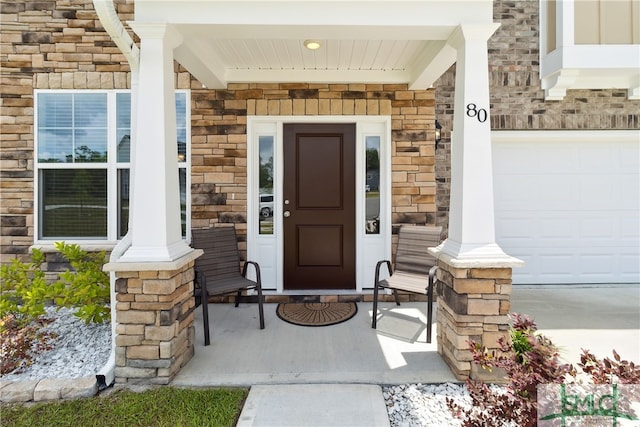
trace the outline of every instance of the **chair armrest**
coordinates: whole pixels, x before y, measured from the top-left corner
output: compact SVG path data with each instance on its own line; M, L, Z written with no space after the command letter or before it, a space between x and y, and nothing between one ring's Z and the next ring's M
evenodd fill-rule
M386 263L389 274L390 275L394 274L393 273L390 260L382 260L377 262L375 270L374 287L377 287L380 280L379 281L380 272L380 268L384 263L385 265Z
M432 300L433 291L434 285L436 281L435 275L438 268L437 266L434 266L430 268L428 275L429 275L427 292L430 300Z
M427 316L427 342L431 344L432 338L432 328L431 328L433 313L432 314L433 300L433 290L436 280L435 276L438 268L437 266L430 267L429 273L427 293L428 297Z
M242 276L246 278L247 268L248 270L248 265L252 265L254 267L256 274L256 280L257 286L261 287L261 275L260 268L258 263L253 261L245 261L242 271Z
M206 274L200 269L196 267L195 269L194 286L194 295L196 292L196 288L195 283L200 284L201 289L206 287Z
M193 291L193 295L196 299L196 306L200 305L197 298L199 297L201 302L205 302L208 301L208 293L206 281L206 274L201 269L195 268L195 273ZM199 284L199 288L195 285Z

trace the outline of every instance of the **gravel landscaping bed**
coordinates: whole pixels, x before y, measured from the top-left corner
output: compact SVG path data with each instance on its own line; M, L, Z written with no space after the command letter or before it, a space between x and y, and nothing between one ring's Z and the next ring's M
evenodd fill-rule
M447 397L453 399L461 406L468 408L471 404L471 399L465 386L461 384L444 383L427 385L419 384L412 384L382 387L391 426L406 427L431 426L461 426L462 422L451 415L446 402Z
M74 316L72 310L63 308L56 312L55 307L46 307L47 317L54 320L42 330L55 333L58 337L49 342L52 348L35 356L30 366L18 373L13 372L0 377L0 379L10 381L36 380L47 378L75 378L95 375L107 363L111 349L111 326L109 322L101 324L87 324L82 320Z

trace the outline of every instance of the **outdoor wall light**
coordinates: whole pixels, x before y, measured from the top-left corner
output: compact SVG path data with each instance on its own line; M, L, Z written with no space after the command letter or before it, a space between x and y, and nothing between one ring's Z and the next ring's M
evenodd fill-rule
M435 146L436 150L438 148L438 144L441 140L441 131L442 127L439 123L437 119L435 122Z
M307 49L312 50L316 50L320 48L322 46L321 45L320 41L316 40L305 40L304 43L304 45Z

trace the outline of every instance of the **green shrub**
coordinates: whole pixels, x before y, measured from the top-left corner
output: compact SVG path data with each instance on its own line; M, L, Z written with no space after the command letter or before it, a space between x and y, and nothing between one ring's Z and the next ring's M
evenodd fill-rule
M110 282L109 275L101 269L106 261L106 252L90 253L82 249L76 244L67 244L63 242L56 242L55 247L71 265L72 269L61 273L58 280L53 283L47 283L44 272L41 268L45 258L42 250L34 249L30 263L15 259L9 264L0 266L0 279L2 279L2 291L0 297L0 319L10 314L20 323L26 325L45 313L44 309L45 303L52 302L58 307L75 308L75 315L88 323L93 322L100 323L110 319Z
M60 274L60 279L51 286L51 294L55 303L58 307L77 308L75 315L88 323L93 322L98 323L110 320L110 309L108 305L110 301L110 282L109 275L101 269L106 261L105 251L90 253L82 249L76 244L66 244L62 242L56 242L55 247L70 263L73 270L68 270Z
M2 282L0 298L0 318L4 318L9 315L13 316L15 321L21 324L27 324L45 313L44 308L45 302L50 299L49 295L50 289L46 281L44 271L40 268L44 261L44 254L39 249L34 249L30 263L16 259L12 259L10 264L0 265L0 278Z
M105 252L95 253L88 253L76 245L69 245L61 242L54 245L69 262L74 270L63 272L55 283L47 283L42 266L45 259L42 250L34 249L29 263L15 258L8 264L0 266L1 291L0 298L0 375L19 371L29 366L34 355L50 348L50 342L54 334L42 330L43 325L51 321L42 317L45 313L44 305L53 301L59 307L76 308L74 315L88 322L102 322L110 319L110 284L109 275L101 270L106 259Z

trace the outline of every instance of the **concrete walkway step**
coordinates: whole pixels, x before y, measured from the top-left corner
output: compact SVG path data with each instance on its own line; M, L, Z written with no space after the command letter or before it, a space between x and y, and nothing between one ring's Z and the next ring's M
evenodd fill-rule
M292 385L259 385L251 388L236 427L294 427L309 426L356 427L389 426L389 421L381 387L377 385L359 384L296 384Z

